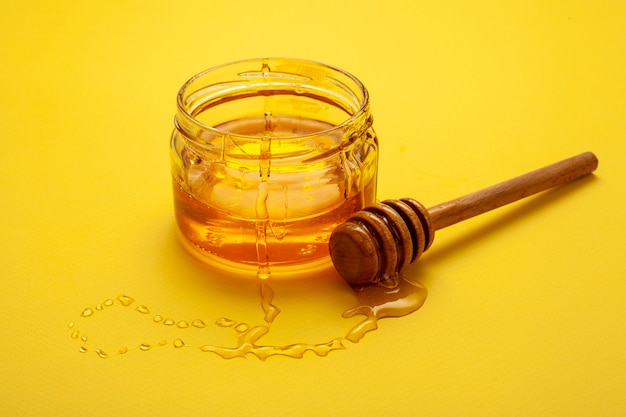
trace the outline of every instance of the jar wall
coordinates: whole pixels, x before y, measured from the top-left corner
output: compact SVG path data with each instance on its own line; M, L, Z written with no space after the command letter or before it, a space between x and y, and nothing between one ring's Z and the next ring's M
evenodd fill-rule
M178 97L179 107L171 140L171 154L176 220L182 239L193 252L209 264L232 272L265 277L270 273L300 271L329 264L328 241L331 231L353 212L375 202L378 152L378 143L372 125L367 92L360 82L343 71L314 62L284 59L258 59L228 64L199 74L183 86Z

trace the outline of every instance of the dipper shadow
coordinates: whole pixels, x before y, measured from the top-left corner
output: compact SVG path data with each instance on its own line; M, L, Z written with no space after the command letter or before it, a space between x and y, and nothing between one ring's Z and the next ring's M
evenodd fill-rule
M471 245L479 245L492 234L505 232L507 227L511 227L514 222L523 225L520 220L530 220L533 214L537 213L558 202L562 203L566 196L575 192L579 192L582 187L587 187L593 182L598 180L595 175L589 175L563 185L547 190L514 203L512 208L489 223L482 227L468 232L459 237L453 237L444 241L438 241L436 234L433 246L407 270L407 275L413 279L425 285L427 281L433 279L433 275L428 273L429 267L433 267L442 262L453 253L459 253Z

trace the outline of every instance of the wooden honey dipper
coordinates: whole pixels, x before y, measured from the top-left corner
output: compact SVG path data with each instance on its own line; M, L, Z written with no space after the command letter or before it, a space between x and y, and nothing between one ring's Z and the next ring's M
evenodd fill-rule
M331 235L329 243L330 255L338 273L350 284L364 284L383 281L400 273L430 247L434 238L435 231L556 186L567 183L594 171L598 165L598 160L592 152L586 152L464 196L432 207L427 209L414 199L387 200L365 208L349 217L346 221L335 228Z

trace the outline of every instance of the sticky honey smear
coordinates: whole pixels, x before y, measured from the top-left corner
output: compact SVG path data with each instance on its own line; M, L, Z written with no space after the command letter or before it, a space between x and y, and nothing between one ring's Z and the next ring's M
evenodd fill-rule
M385 318L396 318L405 316L412 313L421 307L425 301L427 294L426 288L419 284L411 282L402 277L397 277L388 285L371 285L356 290L357 306L344 312L342 317L349 318L360 314L366 318L348 331L345 338L355 344L362 339L366 333L378 329L378 320Z
M383 318L400 317L410 314L421 307L425 300L427 292L423 286L399 278L385 286L378 285L355 289L356 305L343 313L344 318L363 316L362 320L352 327L342 336L330 337L323 342L313 343L265 344L262 339L271 332L272 325L282 312L274 303L274 293L269 280L260 281L260 305L263 316L261 324L252 325L223 316L210 320L192 317L182 318L155 312L148 306L125 294L105 300L93 306L83 308L76 319L68 324L71 339L78 344L78 351L85 354L91 353L103 359L127 354L132 351L147 352L154 349L170 347L179 350L194 348L227 359L255 357L263 361L272 356L282 356L301 359L307 352L323 357L335 350L346 349L347 342L357 343L369 332L378 328L378 321ZM93 320L103 320L99 327L117 329L121 321L126 321L131 317L142 322L143 328L151 327L150 338L129 343L123 339L133 339L128 335L114 333L113 340L102 341L102 337L97 337L98 342L94 343L90 334L84 330ZM230 331L236 341L231 346L226 342L216 342L219 338L213 333L207 331L211 328Z

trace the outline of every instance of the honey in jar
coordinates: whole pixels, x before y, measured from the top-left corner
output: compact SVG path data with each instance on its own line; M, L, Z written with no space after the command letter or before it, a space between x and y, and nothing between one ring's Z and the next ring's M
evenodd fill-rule
M264 278L274 275L293 276L329 266L328 242L331 231L351 214L375 202L378 152L378 141L372 126L368 92L357 78L339 69L311 61L278 58L246 60L227 64L204 71L187 81L179 91L175 128L171 140L171 156L176 220L182 241L191 252L210 265L233 274Z

